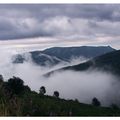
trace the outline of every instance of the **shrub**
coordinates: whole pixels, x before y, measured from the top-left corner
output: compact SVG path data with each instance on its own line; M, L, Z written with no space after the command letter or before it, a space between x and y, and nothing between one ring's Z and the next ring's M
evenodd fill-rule
M59 92L58 91L54 91L54 92L53 96L57 98L59 97Z
M39 94L44 95L46 92L46 90L44 86L41 86L39 92Z
M101 105L100 101L96 98L93 98L92 100L92 104L95 106L100 106Z
M7 87L11 90L13 94L20 94L24 89L24 83L22 79L21 81L21 79L17 77L12 77L14 78L10 78L7 83Z

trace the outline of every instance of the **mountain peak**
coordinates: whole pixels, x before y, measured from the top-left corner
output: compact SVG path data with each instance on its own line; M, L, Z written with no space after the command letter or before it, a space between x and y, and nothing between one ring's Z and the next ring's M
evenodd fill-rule
M78 46L76 47L54 47L46 49L42 51L34 51L30 52L33 62L37 63L39 65L45 65L46 61L47 63L51 63L51 65L55 65L59 63L64 61L66 64L66 62L70 62L72 60L70 59L82 57L84 58L88 58L87 59L102 55L103 54L114 51L116 49L111 48L113 47L107 46ZM18 62L23 63L24 60L23 57L17 56L19 57L17 61Z

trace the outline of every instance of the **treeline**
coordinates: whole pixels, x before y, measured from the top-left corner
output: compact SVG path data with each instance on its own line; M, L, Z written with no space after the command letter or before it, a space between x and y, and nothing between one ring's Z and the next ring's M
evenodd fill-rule
M113 104L112 107L113 108L106 108L100 107L101 103L100 102L97 98L93 98L91 104L93 105L88 105L80 103L77 99L75 100L68 100L60 99L59 96L60 95L59 91L53 91L53 96L50 96L46 95L46 90L45 86L41 86L39 90L39 93L36 92L31 90L28 85L24 85L24 81L22 79L13 76L12 78L8 79L8 81L4 81L4 79L2 75L0 75L0 116L89 116L93 115L96 116L101 115L99 116L111 115L109 116L118 115L116 116L120 115L120 111L118 107L117 106Z

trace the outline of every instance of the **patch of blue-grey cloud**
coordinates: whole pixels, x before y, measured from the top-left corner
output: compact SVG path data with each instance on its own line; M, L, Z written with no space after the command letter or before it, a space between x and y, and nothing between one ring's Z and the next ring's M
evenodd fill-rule
M29 38L46 37L55 38L65 40L78 40L86 42L99 42L99 43L108 41L108 43L114 43L110 41L114 41L117 43L119 37L120 37L119 33L120 29L120 5L118 4L0 4L0 40L7 40L20 39Z

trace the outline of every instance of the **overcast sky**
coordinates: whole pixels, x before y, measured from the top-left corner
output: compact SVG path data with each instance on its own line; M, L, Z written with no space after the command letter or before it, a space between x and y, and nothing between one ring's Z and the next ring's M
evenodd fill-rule
M0 45L4 45L9 46L16 45L17 47L30 45L31 46L39 46L39 45L43 47L56 46L71 46L75 45L79 46L84 45L109 45L115 48L119 49L120 43L120 5L118 4L84 4L19 4L17 5L9 4L3 5L5 4L0 4Z

